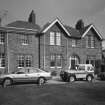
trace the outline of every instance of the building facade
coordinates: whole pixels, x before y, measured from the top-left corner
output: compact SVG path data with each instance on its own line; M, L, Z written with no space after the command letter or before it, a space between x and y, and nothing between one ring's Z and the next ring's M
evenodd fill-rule
M79 25L77 24L76 28L71 28L73 27L63 25L61 21L57 18L52 22L45 25L42 29L36 24L34 11L32 11L29 17L28 22L24 21L16 21L12 23L11 23L4 27L0 27L0 73L8 73L16 71L23 67L32 67L41 68L48 71L53 72L53 71L59 73L61 69L62 69L67 66L68 66L73 69L74 68L76 64L82 63L86 64L90 63L94 66L96 67L96 72L100 72L99 71L100 66L99 65L102 60L102 37L94 25L91 24L87 26L85 26L82 24Z
M40 37L40 67L43 68L47 70L60 72L60 70L64 68L64 67L68 65L69 67L73 69L74 68L76 64L82 63L87 64L91 64L97 69L96 72L100 71L99 70L99 64L102 59L102 47L101 43L102 41L102 37L96 29L94 25L91 24L87 26L83 27L82 31L68 26L64 26L59 19L55 19L54 21L46 25L44 29L43 28L42 33Z

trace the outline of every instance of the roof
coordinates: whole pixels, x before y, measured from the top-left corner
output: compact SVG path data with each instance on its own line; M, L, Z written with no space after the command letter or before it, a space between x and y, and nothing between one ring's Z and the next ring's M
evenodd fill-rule
M65 26L65 27L68 31L70 33L71 37L77 38L81 38L81 35L79 31L74 28L73 28L69 26Z
M69 32L68 31L57 17L54 21L49 24L46 25L45 28L42 29L43 34L44 33L48 31L54 24L58 23L64 31L68 36L71 36Z
M18 28L28 29L32 29L35 30L33 29L39 30L40 30L40 29L39 25L36 24L34 25L31 23L24 21L16 21L11 23L5 26L9 27Z
M89 25L84 28L84 33L83 31L82 37L83 37L89 32L92 27L94 30L97 34L101 40L103 39L101 35L97 30L95 26L92 24Z

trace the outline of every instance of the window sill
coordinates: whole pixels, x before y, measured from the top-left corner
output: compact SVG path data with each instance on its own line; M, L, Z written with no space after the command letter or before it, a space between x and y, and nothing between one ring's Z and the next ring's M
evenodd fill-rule
M63 68L61 67L56 67L59 68Z
M26 44L22 43L22 45L28 45L30 44Z
M2 69L6 68L4 67L0 67Z
M3 44L5 43L0 42L0 44L4 45Z
M18 69L21 69L25 67L23 67L18 67Z
M56 68L54 67L49 67L52 68Z

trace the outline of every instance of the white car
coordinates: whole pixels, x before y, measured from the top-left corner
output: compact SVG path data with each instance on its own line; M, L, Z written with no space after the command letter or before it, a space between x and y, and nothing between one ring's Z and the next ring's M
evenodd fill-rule
M75 66L75 69L72 69L66 68L66 70L62 70L60 73L60 76L63 81L67 81L72 82L76 80L77 79L85 79L90 82L93 80L94 76L94 67L90 64L79 64Z
M20 82L36 82L41 85L42 84L44 84L47 80L51 79L51 73L49 72L44 71L40 69L32 67L28 68L23 68L16 72L9 74L1 74L0 77L0 82L1 82L3 87L5 87L9 85L12 85L13 83Z

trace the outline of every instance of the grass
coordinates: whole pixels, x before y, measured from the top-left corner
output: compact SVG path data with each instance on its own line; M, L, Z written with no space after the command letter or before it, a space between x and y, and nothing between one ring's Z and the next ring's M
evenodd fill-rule
M105 83L104 81L91 84L93 83L88 83L86 82L80 83L66 84L61 84L57 85L51 84L47 84L43 86L38 86L33 84L31 85L26 85L16 86L4 88L0 88L0 105L105 105Z

